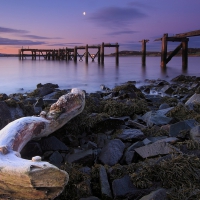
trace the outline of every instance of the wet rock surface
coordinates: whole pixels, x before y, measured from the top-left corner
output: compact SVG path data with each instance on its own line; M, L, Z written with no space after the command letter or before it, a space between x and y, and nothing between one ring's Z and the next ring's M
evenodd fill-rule
M37 141L30 141L24 148L21 153L23 158L30 159L35 156L41 156L43 160L50 162L68 172L70 177L69 182L62 194L56 200L69 199L82 200L86 199L90 200L105 199L131 199L135 200L162 199L176 200L187 199L200 199L200 142L199 138L200 134L200 109L199 92L200 78L181 75L172 80L170 83L163 80L146 80L146 85L139 88L135 87L135 82L129 82L109 90L105 85L101 92L86 94L86 104L83 112L68 122L65 126L58 130L50 136ZM47 110L61 95L66 94L69 90L60 90L56 84L38 84L37 89L31 93L25 95L19 94L8 95L0 94L0 124L1 128L14 119L25 116L38 115L40 110Z

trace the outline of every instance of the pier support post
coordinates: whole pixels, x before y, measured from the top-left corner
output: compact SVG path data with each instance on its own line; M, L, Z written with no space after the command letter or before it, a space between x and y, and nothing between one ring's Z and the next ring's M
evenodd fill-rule
M66 57L66 61L68 61L68 50L66 46L65 53Z
M85 62L88 63L88 43L85 48Z
M120 63L119 62L119 46L117 42L116 44L116 64Z
M142 53L141 51L142 55L142 66L145 66L146 64L146 43L150 40L143 40L139 42L142 42Z
M182 68L185 68L183 69L187 68L188 64L188 43L189 39L187 38L183 41L182 42Z
M101 50L100 46L98 46L98 63L100 63L100 50Z
M77 62L77 46L75 46L74 49L74 62Z
M104 41L101 46L101 62L103 65L104 61Z
M165 69L166 65L167 53L167 42L168 34L164 34L162 38L162 42L161 57L161 67L164 67Z
M19 54L18 54L20 61L22 59L21 54L21 49L19 49Z

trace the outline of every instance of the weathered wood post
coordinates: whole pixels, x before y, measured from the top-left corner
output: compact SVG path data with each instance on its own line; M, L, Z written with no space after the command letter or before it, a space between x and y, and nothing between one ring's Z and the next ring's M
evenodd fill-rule
M104 63L104 42L102 42L101 49L101 63Z
M100 63L100 50L101 50L100 46L98 46L98 63Z
M85 60L87 64L88 62L88 43L85 48Z
M74 49L74 62L77 62L77 46L75 46Z
M116 44L116 64L120 63L119 62L119 46L117 42Z
M184 42L183 40L182 43L182 66L183 68L187 68L188 64L188 44L189 38L185 38Z
M65 51L65 55L66 57L65 56L67 62L68 60L68 48L66 47Z
M145 66L146 64L146 43L150 40L142 40L138 42L142 42L142 53L141 51L142 55L142 66Z
M167 42L168 34L164 34L162 38L162 42L161 57L161 67L166 67L167 52Z
M18 54L20 61L22 59L21 56L21 49L19 49Z

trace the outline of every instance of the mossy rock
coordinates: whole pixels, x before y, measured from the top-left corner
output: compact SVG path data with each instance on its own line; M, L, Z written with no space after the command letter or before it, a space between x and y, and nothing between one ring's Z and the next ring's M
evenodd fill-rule
M52 99L58 99L63 95L67 94L68 93L67 90L63 90L56 92L55 95L52 96Z
M39 94L40 90L39 89L35 89L34 91L27 94L28 97L37 97Z
M162 97L161 101L162 103L166 103L171 107L176 106L178 104L178 100L176 98L172 97L164 96L166 97Z

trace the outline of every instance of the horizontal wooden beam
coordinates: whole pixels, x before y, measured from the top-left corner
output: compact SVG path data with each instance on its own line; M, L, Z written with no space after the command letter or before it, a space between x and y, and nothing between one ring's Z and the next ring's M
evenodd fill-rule
M184 33L176 34L176 37L187 37L200 36L200 30L197 30L193 31Z
M144 42L142 41L149 42L148 38L147 40L142 40L138 42Z
M162 38L157 38L159 39L155 39L154 41L162 41Z
M189 38L184 37L184 38L171 37L167 37L167 41L177 42L188 41L189 41Z

